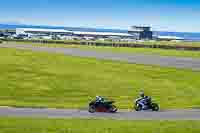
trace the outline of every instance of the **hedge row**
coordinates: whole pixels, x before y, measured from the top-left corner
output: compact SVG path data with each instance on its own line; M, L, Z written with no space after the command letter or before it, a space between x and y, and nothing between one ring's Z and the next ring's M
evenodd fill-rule
M179 45L181 44L175 45L158 44L145 44L133 43L117 42L106 42L90 41L75 41L53 40L29 40L17 39L14 39L10 40L3 40L6 41L25 42L37 43L56 44L73 44L82 45L99 46L104 46L121 47L127 47L144 48L153 48L168 49L185 50L200 51L200 45L198 46L199 45L194 46L190 45Z

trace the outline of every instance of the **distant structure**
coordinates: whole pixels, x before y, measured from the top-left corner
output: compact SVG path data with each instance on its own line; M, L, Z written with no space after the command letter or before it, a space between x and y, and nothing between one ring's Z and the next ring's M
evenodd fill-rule
M17 27L16 32L17 35L22 34L38 34L42 35L40 34L51 35L69 35L73 33L70 31L69 31L62 29L45 29L31 28L18 28Z
M22 34L39 34L54 35L68 35L83 36L91 36L95 37L98 36L103 37L112 36L127 37L133 37L133 35L126 33L122 33L106 32L92 32L76 31L70 31L63 29L42 29L26 28L18 28L17 27L16 32L17 35Z
M118 42L134 42L138 40L150 40L154 37L152 37L153 34L151 30L151 27L146 27L132 26L128 32L104 32L78 31L71 31L63 29L49 29L31 28L17 28L16 31L16 36L20 37L25 36L27 37L24 37L30 39L35 39L39 38L44 39L49 39L72 40L96 40Z
M73 40L101 40L118 41L136 41L135 36L131 35L133 34L125 33L105 32L94 32L76 31L71 31L63 29L46 29L28 28L16 28L16 35L19 36L25 35L29 38L32 38L37 39L35 38L44 39L50 39Z
M153 38L153 32L151 31L151 27L136 26L131 26L131 27L128 31L129 34L134 35L137 40L146 40L144 39L148 40L152 40Z

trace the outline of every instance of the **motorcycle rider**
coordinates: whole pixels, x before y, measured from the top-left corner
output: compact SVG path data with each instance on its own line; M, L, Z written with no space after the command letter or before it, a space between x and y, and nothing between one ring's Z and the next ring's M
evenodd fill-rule
M140 98L138 100L137 98L138 104L142 105L142 109L145 109L147 106L147 104L150 99L150 97L149 96L145 96L144 91L140 91L139 96L140 94Z
M96 103L104 103L104 98L101 96L96 96Z

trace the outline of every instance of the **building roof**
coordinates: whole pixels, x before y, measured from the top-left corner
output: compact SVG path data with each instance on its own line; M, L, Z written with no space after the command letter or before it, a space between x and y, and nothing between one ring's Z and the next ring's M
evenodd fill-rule
M133 35L126 33L121 33L105 32L92 32L76 31L70 31L63 29L44 29L28 28L19 28L15 29L18 31L29 32L45 32L52 33L50 32L55 33L73 33L75 35L86 35L101 36L121 36L128 37L132 37Z
M79 31L75 31L72 33L79 35L93 35L106 36L128 36L126 37L130 36L134 36L133 35L126 33L120 33L106 32L85 32Z
M73 32L62 29L47 29L33 28L18 28L15 30L22 30L26 32L29 32L27 31L32 32L50 32L63 33L71 33Z
M150 31L151 29L151 27L147 26L131 26L129 29L129 31L137 32Z

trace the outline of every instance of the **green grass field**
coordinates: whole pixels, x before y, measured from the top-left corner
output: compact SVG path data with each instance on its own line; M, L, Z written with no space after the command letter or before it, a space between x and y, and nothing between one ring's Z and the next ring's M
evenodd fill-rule
M183 108L200 107L200 92L199 94L200 85L199 78L200 72L194 72L190 70L179 70L172 68L163 68L155 66L149 66L130 64L123 62L115 62L102 60L98 60L90 58L83 58L67 56L56 54L44 53L2 48L0 48L0 106L7 106L30 107L46 107L69 108L86 108L89 101L97 95L105 96L113 99L117 101L116 105L123 109L132 108L132 101L137 97L138 93L141 88L145 89L146 93L154 97L154 98L164 109L173 108L179 109Z
M172 50L149 48L136 48L120 47L98 46L93 46L77 45L59 44L46 44L36 43L18 42L14 42L14 44L28 44L36 46L56 47L73 48L87 49L91 50L102 51L108 51L120 53L129 53L138 54L155 55L168 56L185 57L200 58L200 51L191 51L181 50L183 51L177 50ZM8 42L9 44L13 44L13 42Z
M23 42L40 41L40 42L44 41L43 42L55 43L58 42L59 44L64 43L69 43L67 44L71 43L78 44L81 42L94 42L103 43L109 46L110 45L115 44L113 43L118 44L137 44L154 45L159 45L176 46L187 46L200 47L200 42L194 42L178 41L157 41L153 40L149 41L135 42L120 42L104 41L92 41L76 40L51 40L39 39L25 40L21 39L23 40L17 39L12 40L14 39L9 40L9 39L6 41L11 41L15 42L13 41L21 42L19 41Z
M180 45L185 46L183 45L190 46L195 46L199 47L200 46L200 42L189 42L179 41L181 42L173 41L145 41L147 42L142 42L142 44L152 45L150 44L159 45L173 45L171 46L176 45Z
M199 128L200 122L198 121L126 121L104 120L88 120L68 119L64 120L58 119L44 119L12 118L0 118L0 133L136 133L134 132L141 133L173 133L171 132L178 133L199 133L200 131L200 126Z

